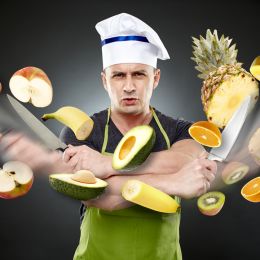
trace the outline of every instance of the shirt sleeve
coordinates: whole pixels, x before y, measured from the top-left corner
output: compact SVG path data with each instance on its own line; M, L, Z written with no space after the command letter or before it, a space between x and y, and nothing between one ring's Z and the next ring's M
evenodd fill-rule
M178 119L176 123L176 136L175 134L174 142L175 142L185 139L192 139L192 138L189 134L188 130L190 126L191 126L193 122L188 121L180 119Z
M94 139L93 135L94 131L91 132L91 133L86 140L78 140L75 135L73 131L69 128L68 127L64 127L61 132L59 136L60 140L66 144L70 144L74 146L85 145L97 151L98 151L98 149L96 145L94 143L93 139Z

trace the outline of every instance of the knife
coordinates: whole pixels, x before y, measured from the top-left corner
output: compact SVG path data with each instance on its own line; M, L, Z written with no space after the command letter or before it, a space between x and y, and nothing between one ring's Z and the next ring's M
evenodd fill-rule
M13 129L19 131L23 132L30 137L35 139L44 145L48 148L53 150L57 149L62 150L66 149L67 145L64 143L52 132L39 120L28 110L14 98L7 94L0 94L0 132L5 133Z
M222 162L226 159L234 144L237 139L237 138L246 118L250 110L251 98L251 96L247 96L236 111L235 112L228 123L224 129L222 133L222 143L220 147L212 148L209 153L208 159L210 160L214 160Z

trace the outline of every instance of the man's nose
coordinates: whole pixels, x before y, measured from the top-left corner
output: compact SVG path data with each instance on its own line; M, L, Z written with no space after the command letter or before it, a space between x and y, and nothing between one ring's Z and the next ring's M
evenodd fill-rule
M129 74L126 78L125 83L124 81L124 86L123 90L126 92L130 92L130 93L135 91L136 89L134 82L132 79L132 78Z

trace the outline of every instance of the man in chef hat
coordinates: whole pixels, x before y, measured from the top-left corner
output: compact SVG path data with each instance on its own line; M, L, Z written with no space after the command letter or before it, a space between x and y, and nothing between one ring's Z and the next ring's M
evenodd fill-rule
M121 195L121 188L128 179L139 179L174 196L180 204L180 197L190 198L202 194L208 189L216 171L216 163L205 159L193 160L205 155L203 147L193 141L188 134L189 122L168 117L150 105L150 101L153 91L157 86L160 78L160 71L157 67L157 59L165 60L170 58L166 49L156 32L149 26L138 18L124 12L97 23L96 28L101 37L101 43L103 63L103 70L101 74L104 87L110 97L111 107L92 116L94 123L94 129L85 146L79 143L69 128L64 128L61 136L64 142L75 145L67 149L64 159L76 169L86 168L91 170L102 178L106 177L109 184L107 191L100 197L84 203L81 208L81 237L79 245L75 253L74 259L114 259L131 260L135 259L166 260L181 259L181 252L179 244L179 233L180 213L164 214L143 208L125 201ZM111 158L117 145L125 133L135 126L149 124L156 131L156 141L152 153L142 167L134 171L122 175L111 168ZM98 170L93 160L91 165L89 149L94 149L107 157L107 163L99 165L103 168ZM196 178L204 180L199 183Z
M110 107L93 115L94 129L86 141L77 140L72 130L66 127L62 131L60 137L65 142L71 146L65 150L62 158L55 152L48 152L25 137L18 136L10 133L2 138L5 144L3 150L9 155L10 159L19 159L38 169L44 166L45 172L74 171L82 169L87 169L95 173L97 177L105 179L108 183L108 187L100 197L84 202L81 207L81 232L80 241L74 256L75 260L83 259L92 260L109 260L113 259L124 260L142 259L157 260L173 260L182 258L179 241L180 212L165 214L147 209L124 200L121 195L122 186L128 179L136 179L147 183L173 196L180 204L180 198L190 198L198 196L207 191L215 177L216 169L216 163L205 159L206 154L204 148L189 137L188 130L191 123L183 120L175 119L165 115L150 105L151 96L160 79L160 71L157 67L157 59L165 60L169 58L168 52L157 34L151 27L139 19L126 13L122 13L111 17L98 23L96 28L101 37L101 43L103 62L103 70L101 74L104 87L108 93L111 103ZM152 152L144 164L135 170L127 173L122 174L112 169L112 155L117 145L127 131L136 126L146 124L154 128L156 135L156 139ZM16 149L26 151L22 153L15 153Z

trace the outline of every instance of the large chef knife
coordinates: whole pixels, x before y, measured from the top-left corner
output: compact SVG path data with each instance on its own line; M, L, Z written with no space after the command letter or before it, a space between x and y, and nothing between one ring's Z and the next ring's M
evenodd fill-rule
M222 143L220 147L214 148L210 150L210 155L209 153L208 159L222 162L226 159L234 144L237 139L237 138L246 118L250 110L251 97L247 96L244 100L240 106L233 115L228 123L224 129L222 133Z
M7 94L0 94L0 132L6 132L13 129L14 130L20 131L35 139L43 144L48 148L53 150L54 149L62 149L62 150L66 148L66 144L60 141L60 139L52 132L39 120L28 110L14 98Z

